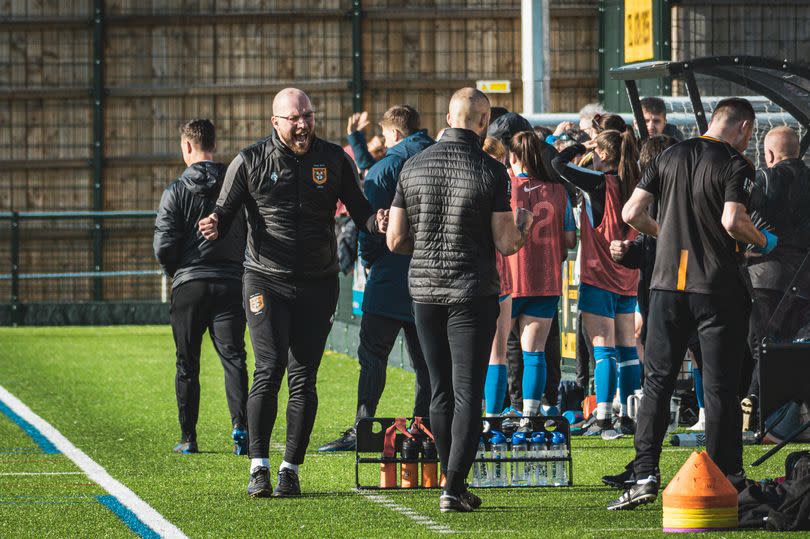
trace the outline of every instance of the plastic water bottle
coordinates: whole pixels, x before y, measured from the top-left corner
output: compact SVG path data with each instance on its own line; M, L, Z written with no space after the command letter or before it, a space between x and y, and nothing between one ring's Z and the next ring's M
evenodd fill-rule
M545 463L541 462L530 462L528 472L530 476L529 481L529 486L542 486L547 484L544 479L546 475L545 470ZM533 432L531 435L529 448L530 456L535 459L543 457L546 449L545 442L545 432ZM542 483L540 478L543 477Z
M554 457L563 458L568 456L567 451L565 435L561 432L554 432L552 436L552 452ZM568 481L568 477L566 463L565 461L553 461L553 484L556 486L567 485Z
M490 480L488 470L488 463L475 461L473 468L473 476L472 485L475 487L486 487L490 486ZM482 459L487 458L486 448L483 436L482 436L479 441L478 449L476 455L476 459Z
M527 462L523 461L515 461L511 463L511 485L517 487L528 486ZM512 436L512 441L511 454L512 458L525 458L528 454L528 445L526 439L526 433L520 432L515 432Z
M506 471L505 463L501 462L491 462L489 472L490 486L497 487L507 486L508 482ZM507 453L507 444L505 436L500 432L494 430L490 440L491 446L491 458L496 459L503 459Z
M548 462L537 462L537 486L546 486L550 484L550 471ZM545 432L539 432L539 437L537 438L539 441L539 449L538 453L540 458L547 458L551 456L551 452L548 448L548 438Z

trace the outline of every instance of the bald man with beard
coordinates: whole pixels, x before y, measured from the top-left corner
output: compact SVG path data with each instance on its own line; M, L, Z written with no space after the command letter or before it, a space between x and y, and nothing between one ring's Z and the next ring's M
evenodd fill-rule
M431 388L430 421L446 482L440 500L441 512L469 512L481 505L480 498L468 491L465 481L474 459L481 427L480 420L484 381L499 310L498 297L500 286L495 257L496 250L508 257L523 246L532 222L532 214L520 208L514 216L510 204L510 180L505 167L481 150L489 121L491 104L484 94L474 88L463 88L452 96L447 117L449 127L437 143L408 160L402 170L391 210L386 244L393 253L413 254L409 272L409 290L413 299L416 328L430 376Z
M756 425L752 421L758 409L759 381L757 364L759 360L766 327L778 304L810 248L810 171L800 157L800 141L796 132L786 125L770 129L764 140L764 148L766 167L757 171L751 198L752 219L757 226L765 227L779 237L779 244L770 254L757 256L751 252L747 258L748 271L752 282L754 299L749 327L749 343L754 361L751 383L747 395L741 402L745 429L755 429Z
M255 357L254 381L248 397L247 414L251 463L248 493L251 497L284 497L301 495L297 468L303 463L317 409L316 377L337 303L339 288L334 216L338 201L343 201L357 227L374 234L384 232L387 219L387 211L374 212L361 191L355 167L341 147L318 138L315 133L315 112L307 95L294 87L278 92L273 101L272 132L270 136L242 150L229 166L214 213L199 222L199 230L209 242L224 237L232 221L245 208L247 216L248 239L244 265L243 299ZM288 376L289 395L285 454L279 470L277 485L273 490L269 478L269 442L277 414L279 389L286 369Z

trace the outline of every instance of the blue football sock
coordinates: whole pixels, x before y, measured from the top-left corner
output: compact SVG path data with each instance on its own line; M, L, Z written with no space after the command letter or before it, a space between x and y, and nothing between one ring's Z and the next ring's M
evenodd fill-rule
M704 408L704 396L702 375L702 371L692 362L691 372L693 377L696 397L699 408Z
M612 403L616 391L617 351L615 347L593 346L595 365L594 379L597 403Z
M622 413L619 415L624 415L628 397L634 393L634 391L641 388L641 366L636 347L635 346L627 347L619 346L617 349L619 359L617 364L619 395Z
M523 402L523 416L536 415L540 406L546 383L547 371L545 352L531 352L523 351L523 361L524 365L522 382Z
M507 365L489 364L485 382L484 393L486 404L486 411L487 415L498 415L503 408L507 389Z

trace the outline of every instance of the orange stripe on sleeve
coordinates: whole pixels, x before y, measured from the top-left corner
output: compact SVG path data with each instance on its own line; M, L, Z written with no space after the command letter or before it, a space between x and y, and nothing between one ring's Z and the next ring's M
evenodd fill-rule
M681 250L680 255L680 259L678 268L677 285L677 290L685 290L686 284L686 277L688 258L688 250Z

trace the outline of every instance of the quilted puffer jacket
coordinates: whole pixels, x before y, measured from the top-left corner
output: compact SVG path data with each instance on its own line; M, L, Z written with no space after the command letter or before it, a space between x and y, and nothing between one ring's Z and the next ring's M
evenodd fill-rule
M498 295L500 289L491 224L492 212L497 211L512 211L509 202L509 177L504 166L487 155L481 148L481 140L474 132L463 129L448 129L437 143L409 159L401 171L397 197L393 205L405 208L414 238L414 251L409 272L409 290L414 301L425 303L452 304L468 302L477 297Z

